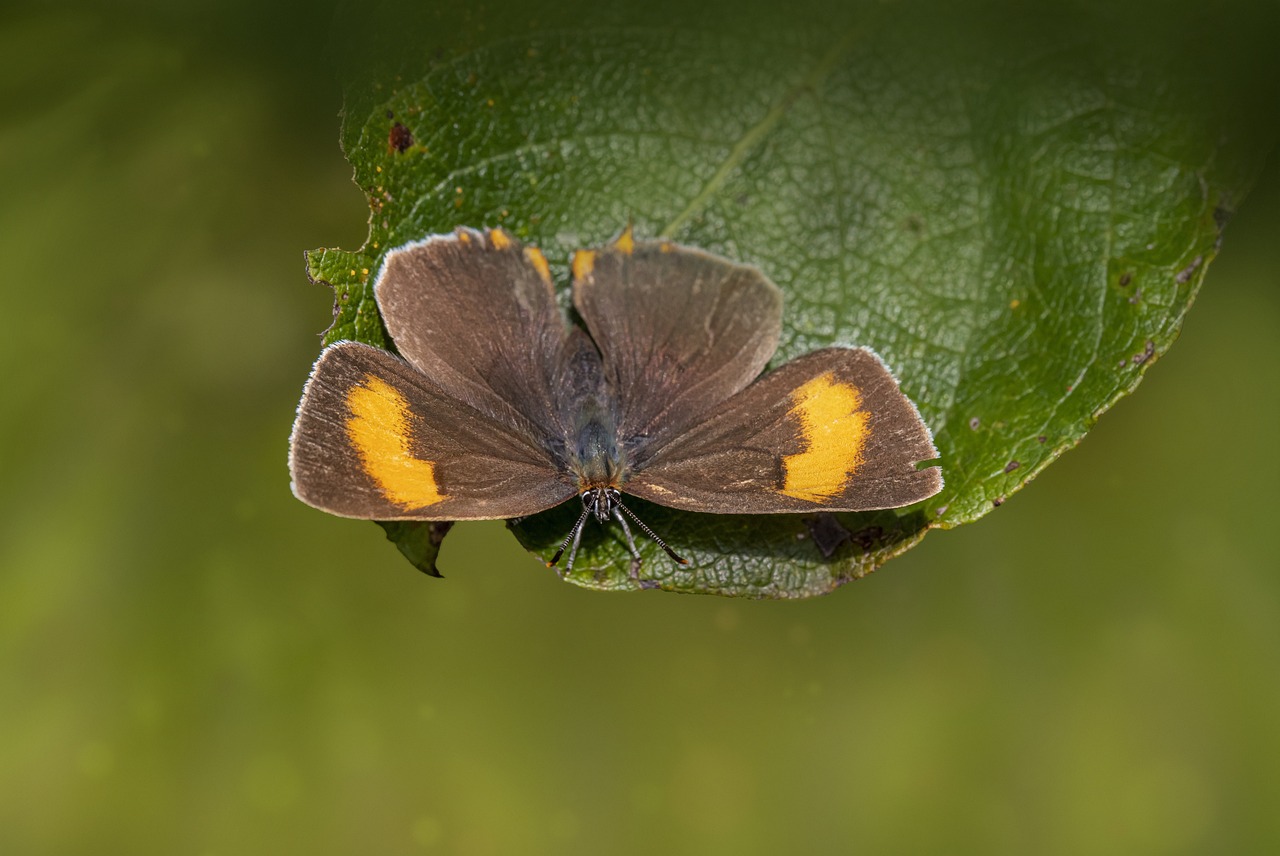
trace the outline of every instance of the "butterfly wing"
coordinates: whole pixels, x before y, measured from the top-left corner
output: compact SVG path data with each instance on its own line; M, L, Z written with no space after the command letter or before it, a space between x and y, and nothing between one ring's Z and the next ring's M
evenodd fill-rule
M303 395L291 439L290 464L294 494L308 504L337 515L376 520L455 520L508 518L536 513L561 503L578 491L560 475L553 453L493 417L459 401L406 362L382 350L351 342L341 342L328 347L317 361Z
M374 287L375 296L385 324L400 354L448 395L528 435L538 436L557 424L557 375L569 332L555 301L554 285L546 259L537 248L524 247L500 229L483 232L462 227L451 234L435 236L389 251Z
M635 242L629 230L611 246L577 252L573 261L573 300L603 358L604 374L618 401L618 434L633 460L643 460L648 452L683 432L757 377L777 348L781 326L781 292L758 269L666 242Z
M660 504L689 511L721 513L770 513L816 511L858 511L898 507L925 499L942 489L940 468L917 469L916 463L938 458L929 430L884 363L868 349L836 347L815 351L781 366L730 398L698 424L655 451L646 465L634 472L622 490Z

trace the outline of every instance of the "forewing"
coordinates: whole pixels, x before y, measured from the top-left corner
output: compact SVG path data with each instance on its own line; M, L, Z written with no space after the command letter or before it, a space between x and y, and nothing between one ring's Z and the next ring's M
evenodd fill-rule
M635 242L628 229L612 246L577 252L573 262L573 301L603 357L605 375L616 396L619 410L618 435L632 456L639 458L704 417L758 376L776 350L780 334L782 297L780 291L757 269L667 242Z
M682 510L721 513L767 513L820 511L859 511L899 507L927 498L942 489L940 467L917 468L916 463L938 458L929 430L884 363L870 350L858 348L828 348L805 355L766 375L706 416L703 422L656 450L647 464L632 474L623 491Z
M568 331L555 300L553 283L547 262L538 249L523 246L500 229L482 232L462 227L452 234L433 236L388 252L375 286L375 296L384 321L399 353L447 394L500 421L526 430L545 427L556 413L554 379Z
M327 348L317 361L303 395L291 439L290 465L294 494L308 504L337 515L376 520L452 520L510 518L543 511L576 494L576 489L565 481L553 454L534 437L525 435L446 394L414 367L383 350L345 341Z

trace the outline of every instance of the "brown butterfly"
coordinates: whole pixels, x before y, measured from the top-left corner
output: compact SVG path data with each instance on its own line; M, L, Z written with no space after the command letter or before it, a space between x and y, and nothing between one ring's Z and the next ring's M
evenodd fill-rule
M667 241L637 242L628 229L611 245L574 253L572 301L586 328L568 323L557 306L551 269L542 253L497 230L460 229L389 251L373 292L399 356L356 342L337 342L322 351L304 391L291 440L290 465L295 495L310 505L340 516L380 520L453 520L514 518L541 512L578 495L584 508L551 564L571 545L567 568L571 570L586 519L620 522L632 555L639 560L627 516L678 562L681 558L621 503L623 493L684 511L755 514L886 509L921 501L942 489L941 470L916 464L938 458L929 430L884 363L866 348L829 347L803 355L760 377L780 341L782 294L758 269Z

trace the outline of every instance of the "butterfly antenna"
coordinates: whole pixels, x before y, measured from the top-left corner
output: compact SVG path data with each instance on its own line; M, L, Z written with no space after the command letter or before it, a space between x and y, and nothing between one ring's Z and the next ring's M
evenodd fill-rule
M656 543L675 561L679 564L684 565L689 564L688 560L680 556L671 549L668 545L628 508L619 501L615 501L615 507L626 513L648 537Z
M552 567L556 565L572 540L573 550L570 557L567 569L571 571L573 560L576 554L583 527L590 511L586 506L583 511L551 560L547 563L547 567Z

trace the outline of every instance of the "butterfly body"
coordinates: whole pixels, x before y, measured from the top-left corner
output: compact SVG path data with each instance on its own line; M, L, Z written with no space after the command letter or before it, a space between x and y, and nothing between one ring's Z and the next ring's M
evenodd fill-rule
M616 401L607 388L602 376L599 355L594 353L578 358L577 373L582 375L582 381L563 391L561 409L566 415L565 424L569 438L566 446L567 458L563 463L579 491L595 487L618 487L625 476L626 458L618 437ZM584 347L595 348L586 342Z

